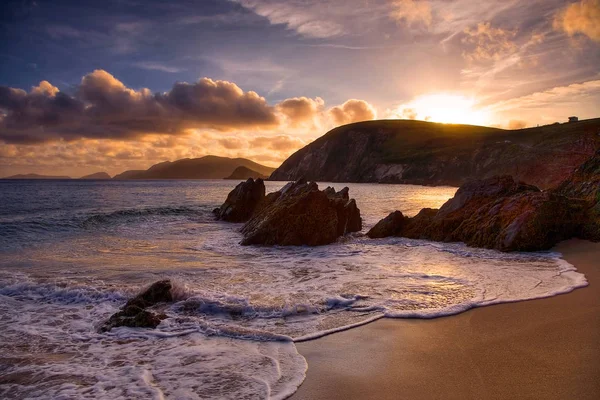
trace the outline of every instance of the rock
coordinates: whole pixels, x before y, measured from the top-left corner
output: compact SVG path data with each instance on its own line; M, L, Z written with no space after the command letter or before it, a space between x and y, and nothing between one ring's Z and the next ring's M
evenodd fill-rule
M560 241L570 238L578 234L586 217L586 201L578 199L573 199L552 191L542 192L536 187L516 182L511 177L503 176L479 181L472 181L460 187L455 196L444 204L439 211L425 208L415 217L402 220L396 217L396 223L392 224L390 215L375 226L383 227L387 223L393 227L385 229L386 234L391 232L397 236L447 242L463 242L470 246L477 247L491 248L503 251L532 251L549 249Z
M431 240L440 241L456 241L456 236L454 233L465 220L477 213L480 208L489 204L500 198L527 192L539 193L541 191L537 187L517 182L510 176L499 176L483 180L470 181L460 187L453 198L447 201L440 209L431 222L431 223L421 235Z
M262 179L255 179L249 178L248 180L237 185L229 194L222 206L212 211L216 214L217 219L232 222L245 222L251 217L260 201L265 197L265 186Z
M146 308L154 306L160 303L167 303L173 301L172 290L172 283L168 280L163 280L153 283L150 287L127 302L120 311L114 314L99 328L99 332L105 332L109 331L113 328L122 326L131 327L135 327L156 328L160 323L162 319L167 317L163 314L159 314L146 310Z
M408 224L409 218L404 216L401 211L394 211L386 217L380 221L366 233L369 238L382 238L392 236L396 236L400 234L403 228Z
M350 199L347 187L338 192L331 188L320 191L317 184L301 179L295 182L290 182L277 192L271 193L259 204L256 211L252 217L243 227L241 231L244 236L242 245L260 244L265 245L307 245L312 246L323 245L335 242L337 238L351 232L356 232L362 230L362 222L359 210L354 199Z
M368 237L373 238L383 238L391 236L398 236L418 239L422 235L421 233L425 227L429 226L439 210L427 208L421 210L417 215L411 218L405 216L399 211L392 212L385 218L377 223L367 234Z
M588 202L587 216L582 226L579 235L580 238L594 241L600 241L600 150L596 154L574 171L571 177L564 182L555 189L556 193L572 198L583 199Z

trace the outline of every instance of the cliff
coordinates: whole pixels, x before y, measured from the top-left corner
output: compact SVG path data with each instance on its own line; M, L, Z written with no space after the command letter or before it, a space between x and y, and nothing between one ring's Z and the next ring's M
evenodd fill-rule
M361 122L338 127L296 152L271 174L270 180L290 181L303 177L309 180L332 182L369 182L459 186L470 179L482 179L499 175L511 175L517 180L532 184L544 189L555 186L569 177L572 172L600 148L600 118L572 123L558 124L519 130L505 130L494 128L465 125L444 124L407 120L385 120Z
M266 176L270 175L274 168L267 167L244 158L237 158L233 159L224 157L210 156L192 159L183 159L172 162L168 161L157 164L151 167L147 170L136 170L126 171L117 175L112 179L222 179L231 175L238 167L242 166Z

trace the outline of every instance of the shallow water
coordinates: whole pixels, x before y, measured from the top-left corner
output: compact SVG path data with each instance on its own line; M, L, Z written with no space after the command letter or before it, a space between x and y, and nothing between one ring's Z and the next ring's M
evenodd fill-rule
M216 181L0 181L0 398L229 398L233 399L286 398L302 382L307 365L303 357L297 353L293 343L384 317L428 318L457 313L476 306L550 296L586 285L585 278L553 252L505 254L494 251L468 248L461 244L443 244L396 238L371 240L358 233L323 247L240 247L239 224L215 222L210 211L221 203L237 182ZM351 197L356 198L366 230L394 209L413 216L423 207L438 207L455 193L455 188L400 185L349 184ZM163 277L176 281L177 302L164 308L168 318L155 330L119 328L108 334L96 334L96 327L143 287ZM284 183L267 181L267 192L279 189Z

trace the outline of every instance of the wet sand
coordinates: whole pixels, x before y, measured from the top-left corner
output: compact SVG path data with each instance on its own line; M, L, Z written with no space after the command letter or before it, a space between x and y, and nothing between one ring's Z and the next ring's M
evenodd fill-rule
M588 287L551 298L477 308L459 315L429 320L382 319L368 325L296 345L299 352L306 357L309 366L305 382L290 399L501 399L600 399L600 244L571 239L555 248L588 279Z

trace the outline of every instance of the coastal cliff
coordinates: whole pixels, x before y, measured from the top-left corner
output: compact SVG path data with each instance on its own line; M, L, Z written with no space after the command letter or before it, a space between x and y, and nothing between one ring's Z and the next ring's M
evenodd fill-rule
M600 118L573 123L557 124L535 128L511 130L465 125L444 124L407 120L385 120L361 122L338 127L296 152L271 174L270 180L290 181L303 177L309 180L333 182L368 182L458 186L472 179L483 179L499 175L509 175L520 181L535 185L543 189L553 187L567 179L579 165L591 157L600 146Z

